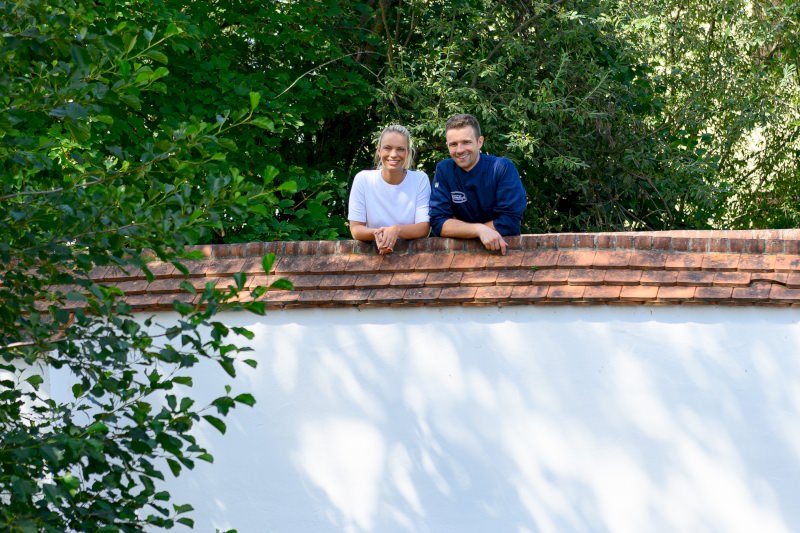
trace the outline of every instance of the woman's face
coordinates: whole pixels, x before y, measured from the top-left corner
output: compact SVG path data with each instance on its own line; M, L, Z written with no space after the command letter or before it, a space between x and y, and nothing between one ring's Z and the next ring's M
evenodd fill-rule
M395 132L388 132L382 136L378 152L382 167L388 170L394 170L406 168L409 150L407 139L402 134Z

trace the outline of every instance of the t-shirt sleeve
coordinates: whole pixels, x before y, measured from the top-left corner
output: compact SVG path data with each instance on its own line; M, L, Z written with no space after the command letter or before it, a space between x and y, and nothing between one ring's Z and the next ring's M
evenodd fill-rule
M495 229L503 236L510 236L519 235L521 231L521 219L527 203L526 193L516 166L510 160L504 160L502 168L498 168L498 178L496 194L496 202L493 221Z
M355 176L349 197L348 210L348 220L365 223L367 222L365 181L365 176L360 173Z
M441 230L444 223L453 217L452 208L450 204L450 195L446 181L443 176L440 165L437 165L433 181L430 198L430 210L429 208L431 228L434 236L440 236Z
M429 210L429 204L431 193L431 189L429 180L427 175L423 171L419 180L419 184L415 206L415 223L426 222L430 221Z

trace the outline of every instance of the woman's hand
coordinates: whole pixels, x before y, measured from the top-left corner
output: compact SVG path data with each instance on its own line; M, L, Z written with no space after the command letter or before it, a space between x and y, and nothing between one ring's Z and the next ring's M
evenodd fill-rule
M391 226L389 227L383 227L376 229L374 234L377 248L381 255L392 253L400 232L398 226Z

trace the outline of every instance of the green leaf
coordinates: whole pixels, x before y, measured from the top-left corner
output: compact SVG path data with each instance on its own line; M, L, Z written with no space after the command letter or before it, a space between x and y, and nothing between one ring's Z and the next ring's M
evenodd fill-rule
M182 514L193 511L194 509L192 505L188 504L173 504L173 508L176 514Z
M163 52L156 50L150 50L147 51L144 55L146 57L153 60L163 64L167 64L168 60L167 56Z
M258 107L261 97L260 93L251 91L249 94L250 103L250 107L251 111L255 110Z
M194 528L194 524L195 524L194 520L188 517L180 517L175 519L175 522L186 526L192 529Z
M171 458L167 458L167 463L172 473L175 477L179 476L182 469L182 468L181 464L177 461Z
M297 192L297 183L293 180L288 180L280 185L278 188L278 191L292 193L292 194Z
M170 37L183 33L183 30L175 24L174 23L170 23L167 27L165 31L165 37Z
M243 363L253 368L256 368L258 364L256 360L250 359L247 359L243 360Z
M262 267L265 273L269 274L271 271L275 261L276 257L274 253L270 252L270 253L265 254L262 260Z
M268 166L262 171L263 185L266 186L268 185L279 175L280 171L276 168L272 166Z
M129 107L140 112L141 108L141 102L139 98L135 95L131 93L124 92L122 93L118 93L118 98L125 104Z
M275 132L275 126L273 121L265 117L256 117L251 119L249 123L253 125L262 129L265 129L271 132Z
M44 381L43 377L37 374L35 374L30 376L24 380L34 387L37 391L39 387Z
M246 283L246 279L247 279L246 273L240 272L238 273L234 273L233 276L237 289L243 289Z
M282 278L273 282L269 287L282 290L293 290L294 288L293 284L287 279Z
M227 428L224 422L220 419L212 415L203 415L203 419L204 419L214 427L222 434L225 434Z
M235 402L240 403L247 405L251 407L255 405L256 401L252 394L246 393L237 395L234 399Z

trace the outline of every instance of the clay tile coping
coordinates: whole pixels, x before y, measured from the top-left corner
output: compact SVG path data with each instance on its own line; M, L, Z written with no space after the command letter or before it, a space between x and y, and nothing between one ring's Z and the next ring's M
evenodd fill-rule
M776 230L734 230L537 234L509 238L507 255L486 251L477 240L430 238L398 242L392 255L378 256L373 244L354 241L257 242L192 247L206 258L186 263L193 287L201 288L209 281L220 287L234 286L234 274L248 277L240 299L252 299L251 290L260 285L269 286L281 277L295 283L292 292L271 287L261 299L272 309L303 307L439 306L572 304L579 305L795 305L800 287L800 229ZM103 267L92 270L92 277L106 285L118 285L137 310L169 309L173 299L186 300L189 296L180 286L184 276L172 265L154 262L151 269L156 279L148 284L142 271ZM261 272L261 259L265 253L275 253L276 260L270 273Z

